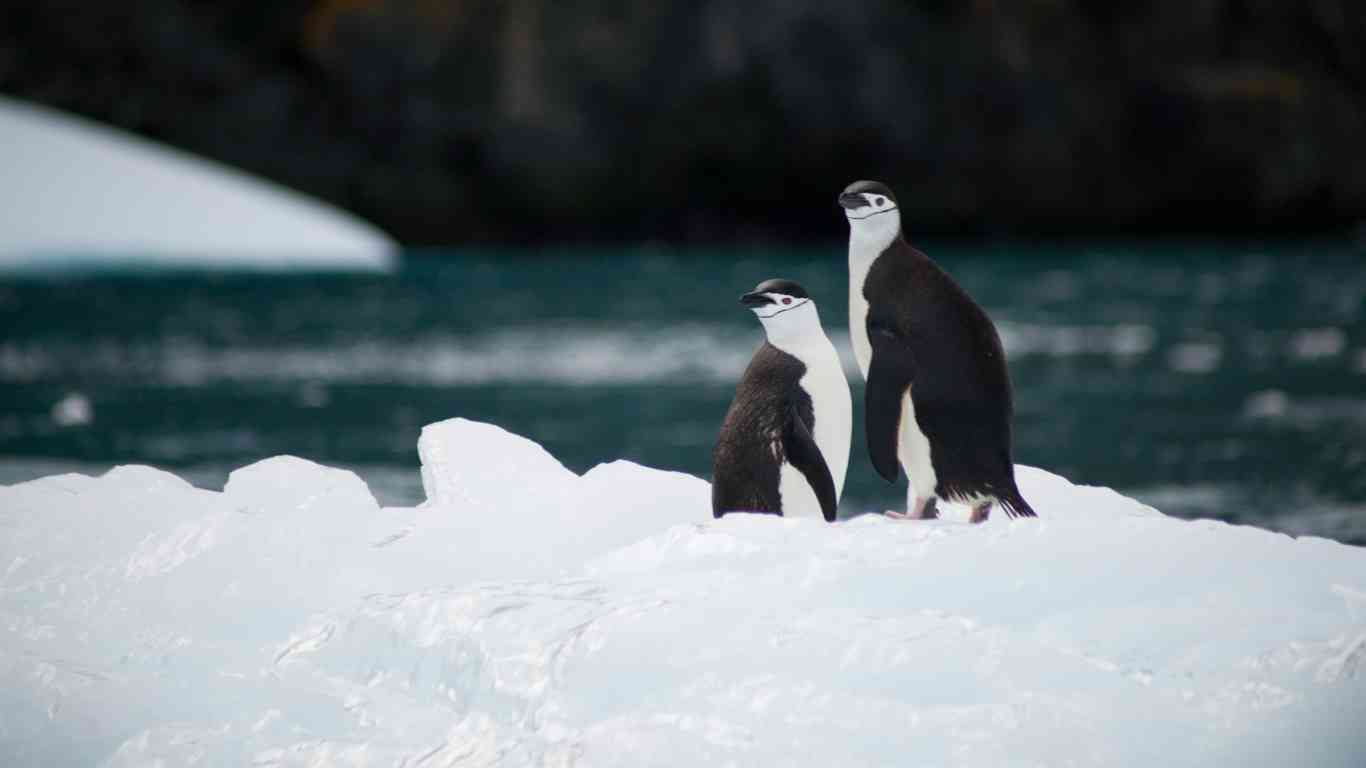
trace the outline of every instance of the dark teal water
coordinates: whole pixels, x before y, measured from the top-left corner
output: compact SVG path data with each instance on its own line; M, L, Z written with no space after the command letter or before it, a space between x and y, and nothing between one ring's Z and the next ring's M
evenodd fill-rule
M710 250L631 249L563 252L466 251L410 254L396 274L365 275L114 272L0 278L0 483L68 469L97 473L114 463L149 462L215 488L230 469L269 455L290 453L358 470L387 504L421 500L415 444L421 425L456 415L490 421L537 440L576 471L619 457L708 476L712 441L738 377L762 333L735 297L765 277L782 276L802 281L817 300L828 332L847 356L845 268L842 247L799 250ZM1204 244L968 247L928 244L928 250L986 307L1001 327L1017 392L1017 461L1059 472L1080 483L1113 486L1179 516L1206 516L1366 544L1366 254L1360 246L1312 244L1236 247ZM905 492L876 478L857 434L843 513L902 505ZM861 420L861 386L855 385L856 424Z

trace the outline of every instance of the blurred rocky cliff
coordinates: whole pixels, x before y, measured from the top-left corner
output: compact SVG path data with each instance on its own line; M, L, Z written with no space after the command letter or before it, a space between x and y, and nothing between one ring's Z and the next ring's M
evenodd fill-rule
M1002 0L836 3L819 0L572 2L533 0L285 0L273 3L158 0L118 3L7 2L0 11L0 91L67 109L260 173L350 208L411 243L502 241L837 239L844 231L833 198L853 178L875 176L893 182L918 232L1012 234L1197 232L1260 233L1346 230L1366 215L1366 12L1357 0Z

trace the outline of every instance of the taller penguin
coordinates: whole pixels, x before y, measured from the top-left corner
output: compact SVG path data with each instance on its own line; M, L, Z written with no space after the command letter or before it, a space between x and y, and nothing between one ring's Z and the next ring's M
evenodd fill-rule
M973 523L986 520L993 502L999 503L1010 517L1036 515L1017 489L1012 454L1012 393L1002 344L989 317L944 270L904 239L897 200L887 185L874 181L858 181L848 186L838 198L851 228L848 252L850 335L859 368L866 381L865 415L869 455L876 470L886 481L896 482L898 462L909 477L908 513L892 517L936 518L936 499L969 504Z

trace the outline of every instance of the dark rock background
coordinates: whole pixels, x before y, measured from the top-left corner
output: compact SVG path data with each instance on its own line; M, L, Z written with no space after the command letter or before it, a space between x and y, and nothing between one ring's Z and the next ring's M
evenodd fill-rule
M48 0L0 5L0 92L71 110L281 181L356 211L411 244L476 242L832 240L843 236L834 196L849 180L873 175L893 183L917 233L1011 235L1202 233L1252 235L1347 232L1366 219L1366 7L1358 0L1003 0L835 3L824 0L561 2L538 0L289 0L274 3L153 0L125 3Z

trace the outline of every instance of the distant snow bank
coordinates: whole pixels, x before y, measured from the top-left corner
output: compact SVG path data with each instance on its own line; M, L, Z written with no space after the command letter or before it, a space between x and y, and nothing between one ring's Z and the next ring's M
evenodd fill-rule
M44 270L131 263L145 266L242 267L257 269L384 269L391 265L398 249L395 242L376 228L347 213L298 193L203 159L53 110L0 96L0 270Z
M869 515L838 523L739 515L711 521L708 485L698 478L617 461L575 476L537 444L493 426L457 419L425 428L419 443L426 505L382 509L357 475L292 457L275 457L234 471L222 492L197 489L165 471L126 465L99 477L59 475L0 489L0 750L9 765L844 765L1360 765L1366 744L1366 551L1320 539L1296 539L1254 528L1175 520L1106 489L1080 487L1040 470L1020 467L1022 487L1042 517L1035 521L905 523Z

